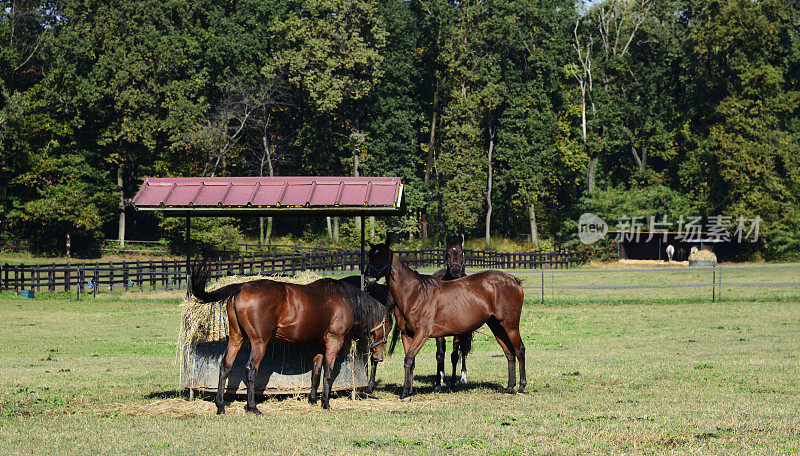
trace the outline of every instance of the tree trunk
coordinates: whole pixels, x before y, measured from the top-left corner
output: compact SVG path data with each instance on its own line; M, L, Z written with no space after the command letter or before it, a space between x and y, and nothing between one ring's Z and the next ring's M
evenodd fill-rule
M491 199L493 179L492 172L492 156L494 145L494 131L492 127L489 127L489 137L488 160L487 192L486 193L487 209L485 225L485 243L487 248L490 247L491 238L490 237L491 231L490 232L492 211L492 203Z
M359 157L358 150L356 149L353 156L354 162L354 177L359 177ZM361 217L356 215L355 220L355 230L359 230L361 226ZM337 242L338 240L338 233L337 235Z
M370 216L369 220L370 228L370 239L374 239L375 237L375 216Z
M117 182L120 192L119 211L118 234L119 246L121 249L125 247L125 230L126 226L125 213L125 204L123 184L123 168L122 164L119 164L117 172Z
M66 235L66 240L65 244L66 248L66 255L67 257L71 257L71 236L69 232L67 232Z
M333 240L333 233L332 229L331 218L330 216L326 216L327 231L329 240Z
M596 157L589 157L588 183L588 193L593 193L595 180L594 177L595 173Z
M424 178L424 187L427 191L429 185L430 177L433 167L434 156L435 138L438 103L438 80L437 83L437 87L434 92L433 107L432 117L430 129L429 146L427 154L426 167ZM427 210L422 212L422 231L421 236L424 240L428 238Z
M269 143L269 139L266 133L266 126L264 131L262 133L262 143L263 151L260 166L260 175L264 176L264 165L267 165L269 177L274 177L274 170L271 155L271 149ZM260 239L260 245L263 246L270 242L273 221L272 217L267 217L267 229L265 235L264 226L264 217L259 217Z
M536 219L535 206L534 202L529 205L529 216L531 236L531 242L537 250L539 248L539 244L537 226Z
M333 231L333 238L334 242L339 242L339 217L334 217L333 220L334 224Z

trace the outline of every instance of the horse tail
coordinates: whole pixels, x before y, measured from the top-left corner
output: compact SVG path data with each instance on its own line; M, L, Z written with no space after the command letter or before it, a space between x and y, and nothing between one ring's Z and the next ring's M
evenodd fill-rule
M205 259L200 262L195 264L192 268L191 274L190 291L193 296L201 303L207 303L224 301L237 294L240 290L243 284L233 284L225 286L213 291L207 291L205 288L211 273L210 267Z

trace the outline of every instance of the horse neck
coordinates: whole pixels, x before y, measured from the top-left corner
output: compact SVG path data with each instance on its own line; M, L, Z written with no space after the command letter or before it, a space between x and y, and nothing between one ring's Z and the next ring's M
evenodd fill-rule
M420 287L419 283L414 278L415 273L398 259L397 255L393 255L391 264L390 279L388 282L389 291L394 299L397 306L403 311L406 307L406 298Z

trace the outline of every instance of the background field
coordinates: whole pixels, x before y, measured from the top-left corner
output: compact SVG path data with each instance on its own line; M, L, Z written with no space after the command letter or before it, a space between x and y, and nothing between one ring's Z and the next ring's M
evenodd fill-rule
M476 332L474 353L468 359L469 385L454 392L434 393L430 387L435 364L431 340L418 357L415 383L418 393L408 405L397 400L402 375L402 357L398 353L379 367L380 386L373 398L336 398L330 412L306 405L304 397L269 400L261 405L264 417L243 416L240 402L235 403L226 417L216 417L209 402L186 403L180 384L176 348L179 316L178 293L106 293L77 302L72 295L40 295L31 301L4 294L0 300L0 453L23 453L334 454L690 454L800 454L800 368L800 305L795 297L751 301L727 299L717 303L662 299L634 302L576 300L541 304L532 299L525 304L522 327L527 348L529 395L507 396L496 391L505 384L506 362L488 329Z

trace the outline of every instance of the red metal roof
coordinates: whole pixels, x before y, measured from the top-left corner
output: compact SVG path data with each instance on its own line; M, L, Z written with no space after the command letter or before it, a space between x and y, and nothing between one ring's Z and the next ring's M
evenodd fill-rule
M147 178L133 200L134 206L140 210L161 210L167 215L286 215L312 213L317 215L334 214L368 215L397 214L402 212L403 186L400 177L179 177L175 178Z

